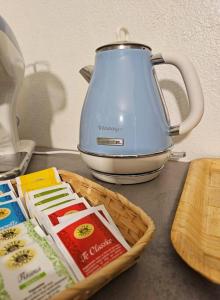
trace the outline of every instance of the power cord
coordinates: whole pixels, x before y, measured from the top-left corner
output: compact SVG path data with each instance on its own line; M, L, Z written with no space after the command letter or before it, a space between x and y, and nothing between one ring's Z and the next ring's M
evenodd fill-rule
M46 155L61 154L79 154L79 151L77 150L53 150L51 151L34 151L33 154L40 155Z

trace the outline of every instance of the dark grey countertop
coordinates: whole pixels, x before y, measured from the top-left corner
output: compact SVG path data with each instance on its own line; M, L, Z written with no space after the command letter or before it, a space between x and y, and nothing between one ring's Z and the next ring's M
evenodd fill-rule
M79 155L65 154L58 154L56 155L34 155L28 168L27 173L52 166L62 169L72 171L93 180L114 191L121 193L131 201L145 210L154 221L156 229L153 239L147 247L136 265L119 276L101 290L90 299L95 300L101 300L105 299L110 300L128 300L132 299L145 300L181 300L185 299L196 300L203 300L220 299L220 286L211 283L187 266L176 253L172 246L170 239L170 232L175 213L184 183L188 168L188 164L181 162L168 162L159 177L151 182L133 185L114 185L105 183L94 179L85 165L81 160Z

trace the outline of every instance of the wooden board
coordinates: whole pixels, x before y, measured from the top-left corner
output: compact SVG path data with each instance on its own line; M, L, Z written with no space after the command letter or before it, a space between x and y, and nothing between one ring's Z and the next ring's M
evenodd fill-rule
M171 232L171 240L173 245L177 252L188 265L214 283L220 284L220 159L201 159L191 162L185 184L176 213Z

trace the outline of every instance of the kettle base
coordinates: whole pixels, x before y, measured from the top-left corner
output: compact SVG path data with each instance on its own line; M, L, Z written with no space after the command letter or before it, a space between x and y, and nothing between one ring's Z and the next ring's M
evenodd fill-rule
M83 152L80 149L80 154L82 159L91 170L95 170L99 173L121 175L121 174L126 175L136 175L141 176L141 174L151 174L151 172L155 172L161 168L170 157L171 149L169 148L164 151L152 154L131 156L119 156L111 157L99 155Z
M160 173L164 166L162 166L162 167L156 170L149 172L138 174L112 174L104 173L91 169L91 172L93 176L102 181L115 184L134 184L146 182L150 181L157 177Z

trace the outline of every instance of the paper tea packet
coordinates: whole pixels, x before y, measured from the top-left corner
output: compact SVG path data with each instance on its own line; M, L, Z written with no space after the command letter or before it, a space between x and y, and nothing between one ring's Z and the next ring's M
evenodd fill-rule
M0 181L0 195L1 195L8 192L13 191L11 192L15 193L14 189L10 181L11 180L6 180L8 181Z
M71 186L68 183L62 182L60 184L36 190L27 192L25 195L26 198L27 196L27 200L30 199L34 199L50 195L51 194L62 191L66 189L69 189L71 192L72 190Z
M22 199L24 196L25 192L27 192L47 187L59 184L61 181L60 177L56 168L52 167L54 168L51 168L47 169L21 176L16 178L17 187L19 195Z
M54 192L53 197L51 197L44 200L48 200L47 201L40 203L32 204L30 208L31 211L30 212L31 216L36 218L41 225L43 221L41 220L42 212L48 209L60 206L61 205L66 203L66 204L76 200L76 196L75 194L71 194L67 196L66 196L63 194L55 195L55 193Z
M90 211L94 211L93 212L97 211L101 216L101 218L103 217L111 226L113 230L114 230L116 235L117 235L121 238L124 239L120 231L114 222L112 218L106 209L104 205L97 205L99 206L91 207L90 206ZM66 214L66 215L61 216L58 218L59 222L60 223L64 223L70 220L71 220L71 215Z
M71 190L68 188L65 189L57 192L50 193L50 194L35 198L31 196L25 197L26 201L26 205L29 213L31 217L35 216L35 212L40 210L39 209L43 206L46 207L50 205L55 201L59 199L64 198L71 196L72 196L74 200L77 196L76 194L73 194L72 190Z
M11 191L3 194L0 194L0 205L2 202L6 202L12 200L16 200L16 198L15 194Z
M68 221L72 216L72 215L88 208L90 208L90 206L86 200L82 198L83 199L76 200L53 207L42 211L42 217L41 219L43 223L48 230L52 227L61 223L60 220L64 216L68 217Z
M87 209L72 216L72 219L66 222L53 227L53 231L52 236L60 249L62 253L64 253L69 265L79 280L80 280L90 275L108 264L123 254L127 252L130 248L124 239L119 237L111 227L109 223L96 211L89 209Z
M32 300L39 299L44 300L49 299L76 282L73 276L69 271L68 267L62 262L57 254L48 242L45 237L41 237L35 230L35 226L29 221L22 224L22 229L19 225L14 227L14 229L22 230L27 232L18 239L14 238L14 242L25 238L33 241L22 247L18 249L0 257L0 287L1 285L0 294L0 299L11 300L15 299L18 300Z
M65 189L65 190L57 192L44 196L37 198L31 200L32 205L36 207L41 206L45 204L49 204L56 200L69 196L73 196L74 194L73 192L67 189ZM75 196L74 198L76 198Z
M8 201L6 202L0 203L0 229L3 229L23 222L27 220L27 215L25 210L19 198L18 198L15 200Z

